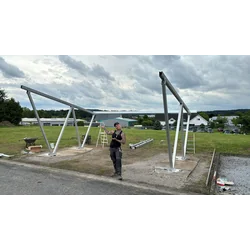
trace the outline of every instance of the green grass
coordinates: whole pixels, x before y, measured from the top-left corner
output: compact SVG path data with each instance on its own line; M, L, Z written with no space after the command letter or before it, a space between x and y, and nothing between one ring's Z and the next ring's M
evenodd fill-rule
M224 134L216 132L214 133L195 133L196 139L196 153L211 153L215 147L217 152L224 153L239 154L248 155L250 151L250 136L246 135L242 135ZM40 138L36 141L36 145L43 145L43 149L47 151L46 145L39 127L35 126L26 127L19 126L21 127L0 127L0 153L19 155L25 147L24 137L36 137ZM157 150L160 152L166 151L166 143L162 145L161 140L166 140L166 135L165 131L130 129L124 129L127 139L127 143L125 147L129 147L128 143L135 143L148 138L154 138L153 142L146 145L147 149ZM66 127L58 149L65 147L77 146L75 127ZM55 143L62 127L44 127L48 139L50 143ZM91 128L90 133L92 141L92 145L94 146L96 142L99 130L99 128ZM87 129L86 127L79 127L79 134L82 135L86 133ZM171 130L171 141L174 141L175 132ZM190 133L191 136L194 133Z

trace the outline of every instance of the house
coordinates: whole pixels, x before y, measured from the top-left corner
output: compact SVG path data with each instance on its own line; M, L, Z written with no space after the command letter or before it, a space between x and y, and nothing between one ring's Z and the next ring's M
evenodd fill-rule
M206 126L208 125L208 121L201 116L197 113L191 113L190 122L190 126L201 126L199 125L204 124ZM178 114L176 113L169 113L169 124L170 126L177 122L178 118ZM165 114L160 113L162 114L157 114L155 115L155 119L160 121L162 125L165 125ZM187 123L187 113L184 113L183 115L184 125L188 124Z
M66 118L40 118L40 119L42 126L63 126ZM31 125L38 125L38 123L37 118L22 118L22 122L21 120L20 125L28 126ZM67 124L67 126L74 126L74 120L73 118L69 118ZM81 121L85 122L85 120L80 119L76 119L77 122Z
M101 120L98 122L103 123L104 123L106 127L114 127L114 123L117 122L119 122L120 123L122 127L130 127L134 126L134 124L138 121L136 120L127 118L117 117L116 118Z

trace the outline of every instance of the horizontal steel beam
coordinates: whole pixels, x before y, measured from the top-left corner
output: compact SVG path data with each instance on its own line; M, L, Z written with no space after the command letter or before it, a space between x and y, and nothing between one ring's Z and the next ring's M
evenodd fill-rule
M55 101L69 106L77 109L82 110L93 115L93 112L90 111L81 107L65 101L55 97L49 95L36 90L25 86L23 85L21 85L21 88L25 90L33 93L44 97Z
M179 103L183 105L183 107L189 115L190 114L192 113L190 111L184 102L174 88L168 79L163 72L159 72L159 77L162 79L169 89L179 102Z
M151 114L153 115L157 113L158 112L151 112L141 111L143 112L136 111L132 112L134 111L94 111L92 112L96 115L105 114L118 114L116 115L123 114L142 114L142 115L146 114L150 115ZM159 111L158 113L160 113Z

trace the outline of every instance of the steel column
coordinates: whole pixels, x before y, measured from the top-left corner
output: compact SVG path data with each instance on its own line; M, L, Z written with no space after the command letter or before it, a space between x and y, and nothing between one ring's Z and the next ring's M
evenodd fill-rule
M78 145L80 149L81 145L79 134L78 127L76 119L75 110L76 109L72 108L73 117L74 119L74 123L76 131L77 141L78 139Z
M84 148L85 143L87 139L90 129L94 119L95 115L93 113L92 118L90 122L89 126L86 133L85 137L81 146L81 148Z

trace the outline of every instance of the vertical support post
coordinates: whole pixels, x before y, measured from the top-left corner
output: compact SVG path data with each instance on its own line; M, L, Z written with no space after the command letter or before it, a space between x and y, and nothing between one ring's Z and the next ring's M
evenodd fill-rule
M71 106L70 108L66 118L63 126L60 133L56 143L55 147L53 151L53 155L56 155L57 150L61 139L65 128L67 125L68 120L70 116L71 112L73 108Z
M49 154L50 152L51 154L52 150L49 143L44 130L43 127L42 123L41 123L39 115L37 111L33 100L31 95L30 91L27 91L27 94L33 109L37 119L39 125L45 141L49 150Z
M194 149L194 155L196 153L195 150L196 145L195 138L195 132L193 135L193 143L194 147L193 145Z
M84 147L86 141L91 127L95 116L95 113L94 115L93 113L92 118L90 122L89 126L86 133L85 137L81 146L81 148L85 148Z
M166 81L162 80L162 87L163 101L164 107L165 121L166 133L166 137L168 144L168 149L169 157L170 167L171 169L174 168L173 164L172 151L170 137L169 120L168 111L167 102L166 87L165 82Z
M184 126L183 122L184 124L183 120L184 122L183 115L183 108L182 106L181 113L181 120L180 125L181 123L180 127L181 125L181 149L182 153L181 151L182 156L182 160L184 160L184 138L185 140L184 135Z
M72 108L73 117L74 119L74 123L76 131L76 134L78 142L78 146L80 149L81 145L79 134L78 127L76 119L75 110L76 109Z
M177 124L175 138L174 146L173 157L173 168L174 168L176 157L177 148L178 142L179 133L180 125L181 117L181 113L183 108L183 104L180 104L180 109L179 111Z
M185 138L184 147L184 159L186 157L186 153L187 145L188 137L189 129L190 119L191 115L189 113L188 115L187 123L186 130Z

